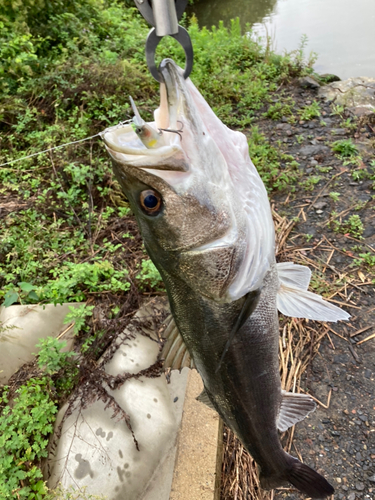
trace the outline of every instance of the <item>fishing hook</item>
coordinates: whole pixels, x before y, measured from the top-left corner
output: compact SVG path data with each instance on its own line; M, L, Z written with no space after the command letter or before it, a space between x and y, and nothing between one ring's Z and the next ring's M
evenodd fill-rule
M183 132L183 126L184 128L183 122L179 121L177 122L181 124L181 128L178 130L169 129L161 128L158 129L161 134L161 131L169 132L178 134L180 138L180 141L182 141L182 137L181 133Z

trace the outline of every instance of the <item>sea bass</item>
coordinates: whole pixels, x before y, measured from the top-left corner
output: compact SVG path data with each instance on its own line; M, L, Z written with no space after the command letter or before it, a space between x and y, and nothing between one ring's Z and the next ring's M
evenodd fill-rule
M163 146L151 149L140 140L130 125L110 128L103 132L102 137L113 162L115 174L128 198L138 222L146 249L164 280L172 312L179 334L174 336L171 349L183 366L182 344L175 341L180 333L194 365L202 377L205 389L199 399L214 407L224 421L236 434L258 464L261 486L268 489L291 483L301 491L314 498L325 498L333 493L333 488L321 475L288 454L281 447L278 431L283 431L302 419L316 407L311 396L287 393L281 387L278 356L279 332L277 309L285 315L327 321L344 320L350 318L348 314L307 290L311 273L308 268L290 263L276 264L274 228L267 192L257 171L249 157L246 137L242 133L229 130L216 116L190 79L184 80L182 71L172 60L166 59L159 65L162 77L160 107L155 113L155 122L148 124L156 131L163 130Z

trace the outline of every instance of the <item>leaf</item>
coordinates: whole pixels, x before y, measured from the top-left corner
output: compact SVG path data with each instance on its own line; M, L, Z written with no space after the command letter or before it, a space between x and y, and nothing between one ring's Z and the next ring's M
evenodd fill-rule
M27 297L32 300L39 301L39 298L37 294L33 291L31 291L28 295Z
M18 293L13 291L10 291L9 293L8 291L4 298L4 303L2 304L6 307L8 307L18 301L19 297Z
M23 291L28 293L29 292L36 289L37 288L30 283L28 282L18 282L17 284L21 289Z

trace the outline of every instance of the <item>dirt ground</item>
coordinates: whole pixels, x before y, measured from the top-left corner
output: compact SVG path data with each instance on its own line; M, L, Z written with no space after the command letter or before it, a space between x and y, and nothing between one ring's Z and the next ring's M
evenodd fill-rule
M360 252L375 255L375 208L373 182L370 178L355 181L350 173L354 166L344 166L325 143L351 137L361 152L363 162L358 169L369 169L369 164L375 156L375 125L362 120L351 132L342 127L343 118L332 112L332 105L321 102L322 116L309 122L291 125L283 121L276 123L265 119L258 124L271 141L282 140L285 144L285 150L299 161L303 180L318 173L322 178L310 194L298 188L295 193L276 195L274 199L276 212L291 218L299 218L289 239L291 245L295 245L297 260L305 258L306 262L321 278L317 292L325 291L352 315L349 322L328 325L330 329L323 339L318 353L302 377L301 387L320 401L315 412L296 426L291 452L323 474L336 487L334 498L342 500L375 499L375 338L366 339L374 333L375 321L375 298L374 275L370 268L353 264L353 260ZM364 226L363 240L354 237L348 232L333 232L334 224L328 222L333 209L340 215L337 220L344 222L351 214L359 214ZM316 90L307 90L297 86L288 91L299 106L317 99ZM274 492L274 499L292 500L302 498L299 493L283 490ZM309 138L299 145L295 139L298 134ZM333 191L341 194L336 203L329 195ZM336 286L337 280L346 277L347 285ZM322 173L325 167L332 167L328 172ZM323 118L326 126L319 125Z

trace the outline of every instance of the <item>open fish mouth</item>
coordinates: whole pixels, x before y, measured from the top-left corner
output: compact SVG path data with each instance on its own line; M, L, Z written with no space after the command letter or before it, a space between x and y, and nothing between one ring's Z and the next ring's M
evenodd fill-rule
M185 104L185 96L183 88L183 78L182 71L171 59L164 59L160 66L160 71L165 83L160 83L160 106L154 113L154 121L146 124L157 134L162 138L156 146L150 149L145 145L135 131L132 123L122 124L106 129L101 135L108 151L114 160L126 164L135 162L140 165L145 162L146 168L186 170L186 164L184 169L173 164L169 169L167 163L161 168L158 159L165 161L172 156L182 152L181 144L185 130L186 120L183 114L188 108Z

